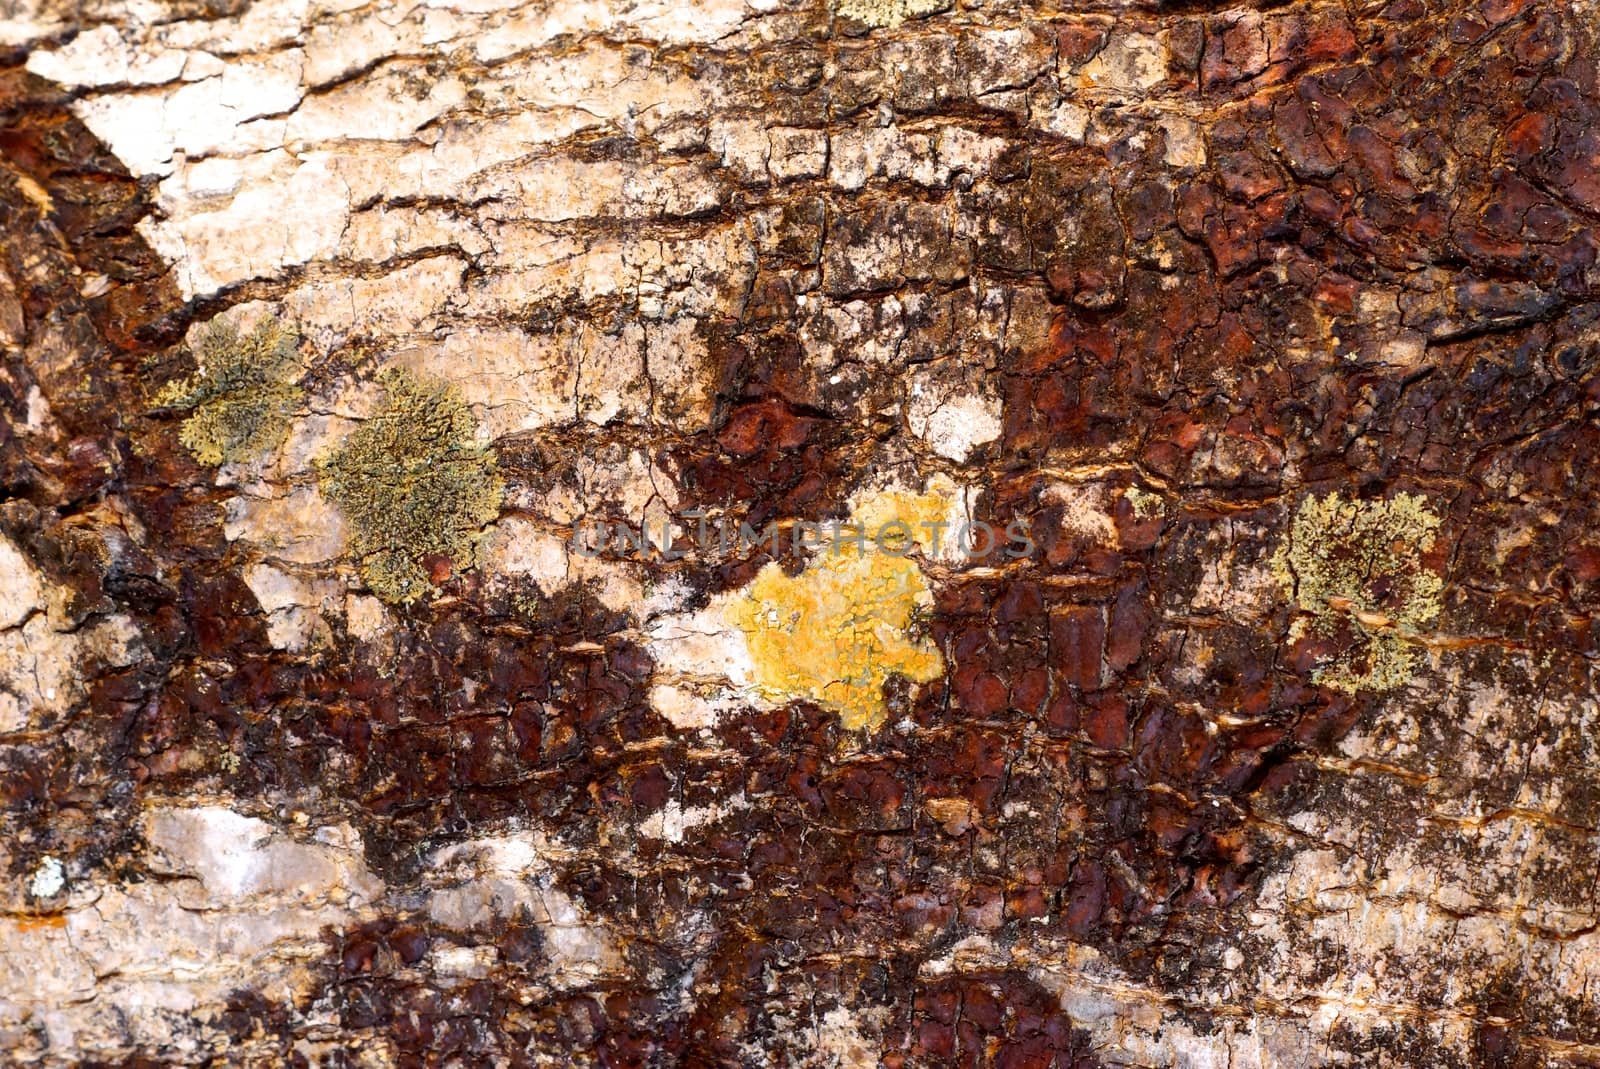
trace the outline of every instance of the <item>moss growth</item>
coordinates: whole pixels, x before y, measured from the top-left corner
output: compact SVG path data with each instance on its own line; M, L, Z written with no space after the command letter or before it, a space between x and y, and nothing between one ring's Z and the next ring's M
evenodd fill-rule
M448 385L425 382L400 369L388 369L378 377L386 396L376 414L348 437L337 452L317 463L323 491L351 521L351 550L372 593L391 604L415 601L431 588L430 558L447 558L457 566L466 566L479 530L497 517L504 487L491 450L473 443L474 422L460 394Z
M1356 638L1353 645L1314 673L1314 681L1353 695L1357 690L1387 691L1408 681L1416 665L1418 630L1438 617L1442 579L1422 561L1436 539L1441 520L1421 496L1403 493L1386 500L1354 500L1332 493L1304 499L1297 511L1288 536L1272 558L1272 573L1300 608L1311 615L1296 620L1289 637L1296 640L1307 634L1331 638L1347 626Z
M263 319L249 335L242 337L232 325L215 321L201 333L194 353L199 369L197 375L165 385L152 400L155 405L193 411L180 428L179 440L202 463L213 465L248 460L279 447L287 436L290 417L302 399L303 391L289 380L297 364L298 335L271 318Z
M839 16L853 19L875 28L895 28L907 19L936 12L948 6L948 0L838 0L836 10Z

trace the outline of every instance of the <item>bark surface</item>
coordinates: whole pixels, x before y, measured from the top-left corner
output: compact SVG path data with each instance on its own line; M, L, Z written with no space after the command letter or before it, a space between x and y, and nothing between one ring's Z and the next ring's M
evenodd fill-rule
M0 1061L41 1066L1571 1067L1600 1065L1600 699L1600 10L1591 0L1021 4L996 0L427 0L6 0L0 40ZM1031 553L961 554L950 536L971 521L1026 531ZM847 549L829 524L908 525L909 552ZM589 555L571 533L598 520L651 534ZM723 544L741 522L773 541Z

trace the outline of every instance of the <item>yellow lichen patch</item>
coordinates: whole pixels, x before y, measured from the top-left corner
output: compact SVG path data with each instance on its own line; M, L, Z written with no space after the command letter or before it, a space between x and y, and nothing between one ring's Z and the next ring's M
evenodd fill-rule
M909 540L927 556L938 557L952 552L962 522L958 506L960 495L954 482L940 473L929 479L927 492L920 493L898 489L875 491L852 498L852 514L849 523L864 528L870 548L876 549L876 536L884 531L884 543L891 549L900 548L901 529L890 525L898 523L910 532ZM838 546L829 545L827 552L854 552L856 545L843 536Z
M1352 694L1360 690L1385 691L1406 683L1415 668L1421 628L1439 615L1442 580L1423 560L1435 541L1441 520L1421 496L1401 492L1388 500L1354 500L1332 493L1305 498L1297 511L1288 535L1271 560L1273 575L1307 616L1297 619L1290 630L1291 641L1309 635L1331 637L1348 628L1354 643L1313 674L1315 682Z
M940 677L944 661L933 644L909 636L914 610L932 602L926 580L913 560L869 550L858 557L852 549L837 556L822 552L800 576L788 577L777 564L768 564L732 608L733 620L747 639L757 689L771 699L807 698L838 712L846 729L875 728L886 715L882 686L893 673L924 683Z
M912 540L928 549L931 531L922 524L944 521L950 507L950 497L935 486L929 493L882 492L860 502L850 522L866 529L865 545L846 537L822 544L803 573L790 577L775 563L766 565L728 607L728 617L746 639L755 689L770 700L808 699L837 712L847 730L875 729L887 716L882 686L894 674L921 683L936 680L945 672L941 652L928 638L912 634L915 615L933 604L928 582L914 559L899 554L909 547L898 541L899 528L892 529L882 550L875 538L884 525L898 521L912 532Z

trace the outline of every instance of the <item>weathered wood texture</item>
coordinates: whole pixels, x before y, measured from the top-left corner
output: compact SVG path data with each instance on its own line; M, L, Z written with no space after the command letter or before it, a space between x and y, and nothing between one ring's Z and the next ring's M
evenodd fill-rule
M5 0L0 59L0 1062L52 1066L1600 1066L1600 709L1595 686L1600 579L1600 9L1590 0L1026 5L975 0L430 0L423 4L326 0ZM566 544L574 520L660 521L699 514L751 523L972 517L1029 526L1036 552L1014 560L935 552L830 564L823 549L584 558Z

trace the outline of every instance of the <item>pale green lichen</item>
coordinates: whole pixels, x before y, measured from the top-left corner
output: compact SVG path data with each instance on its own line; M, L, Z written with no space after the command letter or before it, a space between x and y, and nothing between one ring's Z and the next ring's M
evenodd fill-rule
M856 20L875 28L895 28L907 19L936 12L948 6L948 0L838 0L836 10L839 16Z
M352 528L350 551L371 591L389 604L413 602L432 588L431 561L444 558L464 568L481 529L497 517L504 488L492 451L474 442L475 422L456 389L444 384L425 382L401 369L388 369L378 376L386 397L376 413L344 441L337 452L317 463L323 491L346 515Z
M1129 486L1123 493L1133 511L1134 518L1141 521L1164 511L1165 505L1164 499L1160 495L1147 492L1136 486Z
M1289 634L1292 641L1308 634L1330 638L1346 627L1354 637L1353 644L1313 674L1315 682L1351 694L1361 690L1383 692L1407 683L1416 666L1422 628L1439 616L1442 578L1423 562L1437 536L1441 520L1420 495L1400 493L1388 499L1352 500L1335 492L1302 500L1287 537L1271 560L1272 574L1307 615L1296 620Z
M279 447L287 436L291 416L303 397L301 389L290 381L298 361L298 335L271 318L261 320L249 335L241 335L233 325L214 320L200 335L194 348L198 374L166 385L152 398L154 406L193 411L180 428L179 441L202 463L211 465L249 460Z

